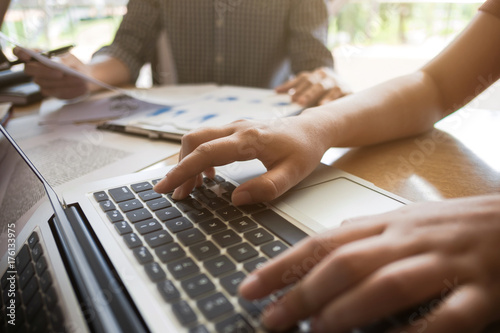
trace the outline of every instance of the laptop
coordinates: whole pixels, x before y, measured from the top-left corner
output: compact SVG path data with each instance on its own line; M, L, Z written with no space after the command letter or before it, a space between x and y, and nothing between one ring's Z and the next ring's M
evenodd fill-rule
M195 189L187 200L173 201L170 194L162 195L152 191L152 186L164 176L168 168L140 173L84 184L58 196L5 130L0 125L0 248L1 302L0 331L17 332L263 332L258 319L264 307L278 298L284 291L278 292L262 300L250 302L237 296L237 287L247 274L309 235L337 226L347 217L384 212L403 206L407 201L349 174L324 165L276 202L237 207L232 206L229 199L232 192L239 183L264 172L263 167L255 162L234 164L218 169L215 179L205 179L202 187ZM308 329L304 322L295 331Z

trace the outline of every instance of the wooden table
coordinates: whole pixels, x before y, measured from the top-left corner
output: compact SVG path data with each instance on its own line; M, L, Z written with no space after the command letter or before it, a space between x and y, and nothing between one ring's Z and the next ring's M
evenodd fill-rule
M415 202L426 201L485 194L500 191L500 111L486 110L472 110L462 109L437 124L434 130L419 136L361 148L351 149L338 158L328 161L331 165L369 181L382 188Z

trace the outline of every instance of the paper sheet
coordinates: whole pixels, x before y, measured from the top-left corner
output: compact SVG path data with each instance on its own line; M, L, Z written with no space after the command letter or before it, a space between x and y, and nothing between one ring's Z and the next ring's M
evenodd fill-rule
M59 193L63 190L84 182L88 182L136 172L173 155L179 152L180 145L165 141L156 141L141 137L127 136L115 133L96 130L93 125L86 125L50 126L50 130L42 131L36 129L37 135L32 136L22 132L22 126L16 126L17 119L13 119L7 128L23 150L50 183Z

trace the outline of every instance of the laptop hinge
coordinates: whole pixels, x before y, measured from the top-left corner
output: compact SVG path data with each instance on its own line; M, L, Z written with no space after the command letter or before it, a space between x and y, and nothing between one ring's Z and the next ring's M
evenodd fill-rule
M79 246L85 255L86 261L97 285L89 287L87 282L81 278L81 261L76 258L71 250L71 246L66 238L61 226L55 217L52 221L51 226L57 239L70 276L79 293L78 297L84 314L91 330L97 332L108 332L110 326L114 326L119 332L148 332L146 325L128 296L123 285L116 277L102 253L94 238L89 231L77 208L71 206L64 210Z

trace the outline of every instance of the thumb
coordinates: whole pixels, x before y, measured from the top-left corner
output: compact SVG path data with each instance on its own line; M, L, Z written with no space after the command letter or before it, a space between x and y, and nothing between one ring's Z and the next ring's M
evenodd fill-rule
M232 203L237 206L274 200L299 182L306 175L299 175L289 169L286 164L274 168L262 175L246 182L237 187L232 194Z

